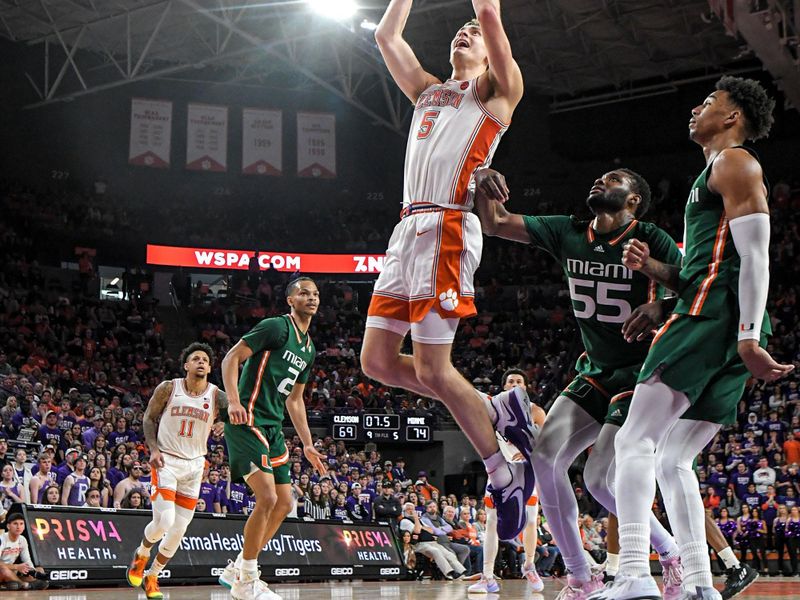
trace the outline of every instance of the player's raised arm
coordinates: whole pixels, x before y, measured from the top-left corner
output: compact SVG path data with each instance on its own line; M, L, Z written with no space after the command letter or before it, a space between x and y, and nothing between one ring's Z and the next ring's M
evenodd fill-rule
M680 266L668 264L651 257L649 244L640 240L631 239L624 244L622 262L628 268L635 271L639 271L657 283L673 291L678 291Z
M163 460L157 445L158 429L159 421L173 390L173 385L172 381L164 381L156 387L150 400L147 405L143 420L143 431L145 439L150 455L150 465L155 469L163 467Z
M769 287L769 252L770 226L766 187L763 182L763 174L759 162L744 149L730 148L721 152L714 162L714 168L708 182L709 188L722 196L732 238L741 260L738 288L739 314L738 352L748 369L757 378L772 381L785 376L794 369L794 365L782 365L773 360L767 352L759 346Z
M480 25L489 60L489 69L488 76L493 88L493 96L507 100L511 111L516 107L524 92L524 84L520 69L513 57L510 43L503 26L500 14L500 0L472 0L474 10Z
M389 5L375 31L375 38L388 69L396 83L412 103L416 103L417 99L421 93L431 85L440 83L439 79L425 71L411 48L402 36L412 4L412 0L391 0Z
M508 189L502 174L491 169L483 169L476 172L475 179L476 186L475 201L483 232L487 235L530 244L530 238L523 219L521 215L508 212L500 199L508 197Z

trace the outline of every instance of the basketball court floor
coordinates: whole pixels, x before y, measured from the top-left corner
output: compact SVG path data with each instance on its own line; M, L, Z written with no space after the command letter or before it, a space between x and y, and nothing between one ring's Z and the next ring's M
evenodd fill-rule
M426 581L420 582L335 582L300 584L277 584L270 586L286 600L462 600L466 598L473 600L553 600L562 587L557 581L548 580L543 593L531 593L522 580L503 581L501 594L467 594L467 583ZM142 600L146 597L142 591L129 588L105 588L101 589L75 589L49 590L42 592L2 592L2 600ZM770 578L762 577L738 598L750 600L797 600L800 596L800 578ZM178 586L161 588L167 600L230 600L229 591L218 586ZM717 580L719 588L722 580Z

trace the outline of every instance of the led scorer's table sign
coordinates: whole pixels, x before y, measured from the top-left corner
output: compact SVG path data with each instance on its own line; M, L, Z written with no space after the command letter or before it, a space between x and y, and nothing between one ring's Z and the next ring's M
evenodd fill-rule
M259 250L259 265L262 270L271 268L281 272L327 273L338 274L379 274L383 267L385 255L321 254L290 253ZM147 244L147 264L152 265L209 269L240 270L247 270L256 251L187 247L162 246Z

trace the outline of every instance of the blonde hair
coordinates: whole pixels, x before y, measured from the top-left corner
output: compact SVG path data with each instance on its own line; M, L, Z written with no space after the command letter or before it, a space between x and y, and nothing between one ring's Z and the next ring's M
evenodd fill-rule
M462 26L462 29L466 27L479 27L480 29L480 24L477 18L473 18Z

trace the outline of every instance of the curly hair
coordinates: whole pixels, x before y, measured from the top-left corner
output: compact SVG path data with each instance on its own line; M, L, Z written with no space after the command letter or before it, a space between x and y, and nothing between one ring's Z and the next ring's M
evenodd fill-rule
M745 119L745 132L747 139L754 141L767 136L774 122L773 111L776 103L767 93L763 86L756 80L724 75L715 85L715 89L727 92L732 103L743 111Z
M618 169L630 178L632 184L631 188L633 192L639 195L641 199L635 215L637 218L641 218L648 210L651 202L651 190L649 185L645 178L630 169L624 168Z
M188 359L194 352L199 351L205 352L209 359L209 361L213 366L214 360L214 352L210 345L199 342L194 342L182 350L180 356L180 364L182 365L186 363Z

